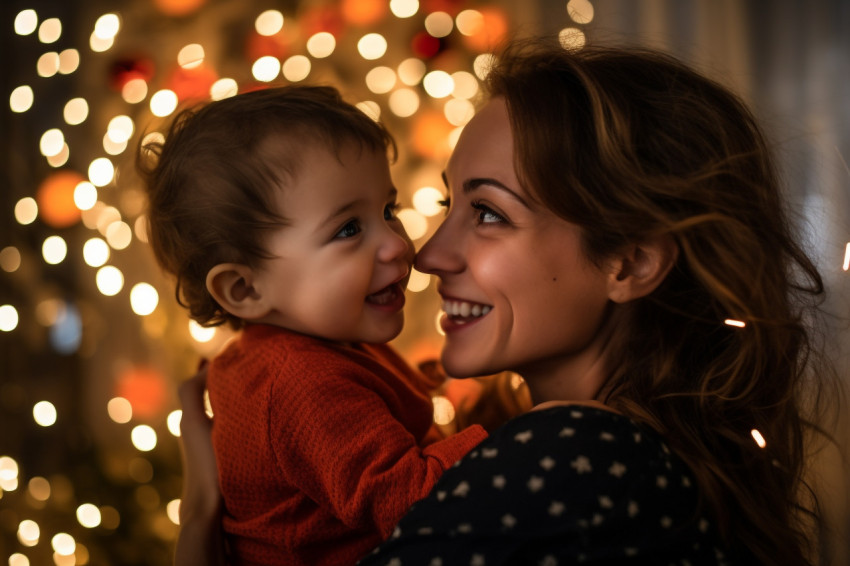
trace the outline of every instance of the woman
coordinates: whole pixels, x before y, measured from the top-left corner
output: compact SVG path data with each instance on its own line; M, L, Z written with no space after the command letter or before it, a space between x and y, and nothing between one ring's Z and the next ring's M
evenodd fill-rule
M445 172L451 200L445 222L417 256L417 269L439 276L445 311L443 363L449 375L465 377L512 369L524 377L537 407L494 433L441 479L426 499L414 505L393 536L365 564L552 564L579 561L616 564L630 559L651 562L809 564L805 519L817 520L817 509L803 482L806 434L810 429L804 399L817 399L820 376L804 319L824 289L818 271L791 235L769 150L752 115L734 95L668 56L644 50L589 47L573 52L540 41L509 46L487 78L490 100L465 128Z

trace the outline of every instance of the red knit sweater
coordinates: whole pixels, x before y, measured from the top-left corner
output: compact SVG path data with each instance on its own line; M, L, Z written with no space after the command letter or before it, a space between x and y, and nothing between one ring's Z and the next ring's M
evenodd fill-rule
M487 436L485 430L476 425L444 440L433 422L433 408L426 391L434 386L412 369L388 345L358 345L351 347L320 340L268 325L251 325L211 365L207 379L213 413L213 439L226 511L224 522L234 564L352 565L388 536L411 504L425 496L445 470Z

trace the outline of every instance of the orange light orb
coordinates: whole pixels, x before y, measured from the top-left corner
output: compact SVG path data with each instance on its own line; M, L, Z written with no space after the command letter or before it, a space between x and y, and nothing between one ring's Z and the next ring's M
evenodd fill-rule
M422 156L430 159L441 160L447 159L451 151L449 144L449 137L454 127L445 119L442 113L435 111L421 112L413 122L411 138L413 149Z
M166 397L166 388L164 376L154 369L143 367L133 367L126 370L119 376L116 386L116 395L127 399L131 404L134 416L144 419L160 415L164 408Z
M349 24L361 26L365 26L373 24L383 19L387 15L388 9L388 2L385 0L343 0L341 4L341 12L343 17Z
M86 179L76 171L62 170L54 173L47 177L38 188L36 194L36 199L40 216L45 223L54 228L62 228L70 226L80 221L81 213L74 201L74 192L77 185Z
M338 9L331 6L317 6L306 9L299 17L299 27L303 37L310 37L320 32L324 32L331 33L335 38L339 38L345 28L345 24Z
M173 71L168 80L168 88L176 93L178 98L181 102L188 99L205 99L209 97L210 90L212 86L219 77L214 70L205 65L189 69L178 67Z
M204 5L207 0L154 0L155 7L164 15L174 17L179 17L188 15L194 12Z
M473 34L468 36L463 36L463 41L469 49L480 52L485 52L493 50L503 43L507 36L509 26L507 17L501 9L494 7L483 7L476 10L482 14L481 24Z
M247 38L246 49L246 56L251 63L264 56L272 56L282 60L289 56L291 40L285 31L282 31L270 36L263 36L256 32L250 33Z

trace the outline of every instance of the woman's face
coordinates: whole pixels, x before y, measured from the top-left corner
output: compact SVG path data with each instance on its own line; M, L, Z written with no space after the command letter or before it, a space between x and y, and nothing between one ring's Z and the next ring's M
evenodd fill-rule
M579 228L545 209L521 186L514 168L513 140L506 105L497 97L481 110L464 129L444 174L451 200L445 221L419 253L415 263L418 270L439 276L444 313L441 323L447 337L441 358L448 374L458 377L484 375L506 370L518 371L528 381L535 402L564 398L592 399L601 385L598 368L604 339L603 327L608 314L607 273L588 262L581 252Z

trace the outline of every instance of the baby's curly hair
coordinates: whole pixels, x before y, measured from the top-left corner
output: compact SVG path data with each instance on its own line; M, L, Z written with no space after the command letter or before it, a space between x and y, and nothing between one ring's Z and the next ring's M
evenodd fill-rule
M269 257L263 245L267 231L286 225L287 220L275 212L274 192L297 177L300 155L307 144L326 144L337 156L342 146L353 143L363 150L390 152L390 159L396 158L396 143L384 127L344 100L335 88L326 86L284 86L252 91L183 110L173 119L164 141L140 144L135 164L147 190L149 240L158 264L176 279L175 295L179 304L187 308L192 319L207 327L228 323L237 328L242 325L242 320L223 310L206 289L206 274L217 264L231 262L255 266ZM271 155L266 143L272 137L288 149Z

